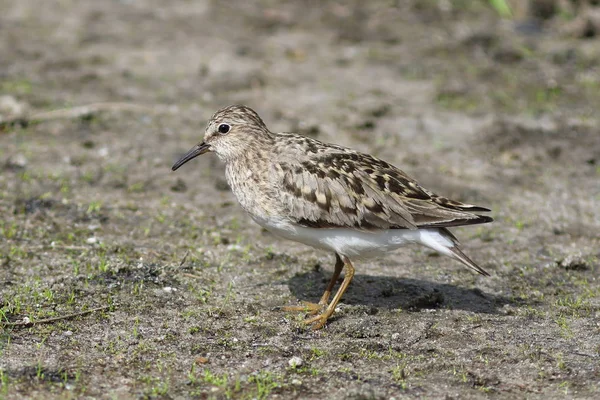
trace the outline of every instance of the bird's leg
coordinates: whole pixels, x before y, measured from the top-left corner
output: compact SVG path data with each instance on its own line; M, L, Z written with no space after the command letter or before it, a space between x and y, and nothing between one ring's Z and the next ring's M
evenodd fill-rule
M339 277L344 266L344 262L343 262L341 257L336 253L336 262L334 272L332 277L319 302L317 303L302 301L300 306L287 306L283 307L283 311L303 311L308 313L314 315L322 311L327 305L329 298L334 287Z
M342 256L341 259L346 268L345 276L343 281L341 285L336 294L331 302L323 312L319 315L309 318L304 321L305 324L313 324L312 328L315 330L322 328L325 324L328 319L333 313L343 294L344 294L353 278L355 271L354 267L350 261L346 256Z
M320 300L318 304L322 305L323 307L327 305L332 291L341 273L344 266L344 263L341 257L336 253L336 262L334 272L330 281Z

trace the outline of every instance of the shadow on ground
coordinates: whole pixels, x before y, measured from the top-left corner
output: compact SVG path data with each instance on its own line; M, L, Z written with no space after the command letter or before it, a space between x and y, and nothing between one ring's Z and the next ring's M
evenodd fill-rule
M482 292L479 288L471 289L450 284L441 284L425 280L384 276L362 275L356 274L342 301L347 304L364 305L373 307L375 313L377 308L415 310L444 308L449 309L457 309L476 313L499 314L498 309L512 301L507 298ZM291 293L300 300L316 302L321 296L331 276L329 272L320 270L295 275L288 282Z

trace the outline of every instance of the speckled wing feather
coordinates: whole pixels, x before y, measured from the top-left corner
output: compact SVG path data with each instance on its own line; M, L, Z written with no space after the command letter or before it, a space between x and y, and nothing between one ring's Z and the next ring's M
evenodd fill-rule
M291 134L280 134L286 139L277 151L282 157L272 164L272 176L281 194L280 203L293 222L306 226L322 228L341 227L351 227L359 229L414 229L430 227L447 227L491 222L493 218L472 213L489 209L461 203L437 195L421 187L418 183L396 167L374 157L339 146L326 144L313 139Z

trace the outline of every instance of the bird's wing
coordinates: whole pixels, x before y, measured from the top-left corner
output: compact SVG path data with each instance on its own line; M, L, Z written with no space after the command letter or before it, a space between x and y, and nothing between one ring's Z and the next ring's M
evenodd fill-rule
M368 230L375 229L413 229L429 227L447 227L491 222L492 218L472 213L479 211L489 211L488 209L458 202L434 194L425 189L399 169L377 158L336 146L321 154L317 153L292 164L282 161L273 163L273 177L281 195L281 204L293 222L306 226L322 228L341 227L349 227Z

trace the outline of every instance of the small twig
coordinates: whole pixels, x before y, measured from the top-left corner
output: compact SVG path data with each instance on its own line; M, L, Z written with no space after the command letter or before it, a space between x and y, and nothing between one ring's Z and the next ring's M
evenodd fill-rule
M569 352L572 354L582 356L582 357L597 358L597 355L584 353L578 352Z
M26 126L30 124L60 119L72 119L95 114L101 111L128 111L137 112L158 113L163 112L162 107L158 106L150 107L131 103L113 102L102 102L86 105L36 113L29 115L24 115L4 120L0 119L0 129L11 126L19 125Z
M471 331L479 328L483 326L482 324L478 324L471 327L469 327L462 329L462 332L465 333L469 331Z
M182 273L182 275L190 278L199 279L204 279L201 277L193 274L187 273Z
M42 249L47 250L51 249L62 250L78 250L82 251L89 250L93 250L92 246L82 246L60 245L54 245L48 244L46 245L25 246L26 249L31 250L37 250Z
M190 251L188 249L185 254L184 255L184 256L179 265L179 268L181 268L184 264L187 259L188 256Z
M26 322L0 323L0 327L29 327L40 324L52 323L57 321L75 318L76 317L108 309L114 306L104 306L102 307L94 308L89 310L57 317L50 318L32 321Z
M134 111L153 112L154 110L149 107L131 103L113 102L101 102L99 103L93 103L88 105L72 107L33 114L30 118L30 120L37 121L45 121L64 118L70 119L93 114L102 111Z

